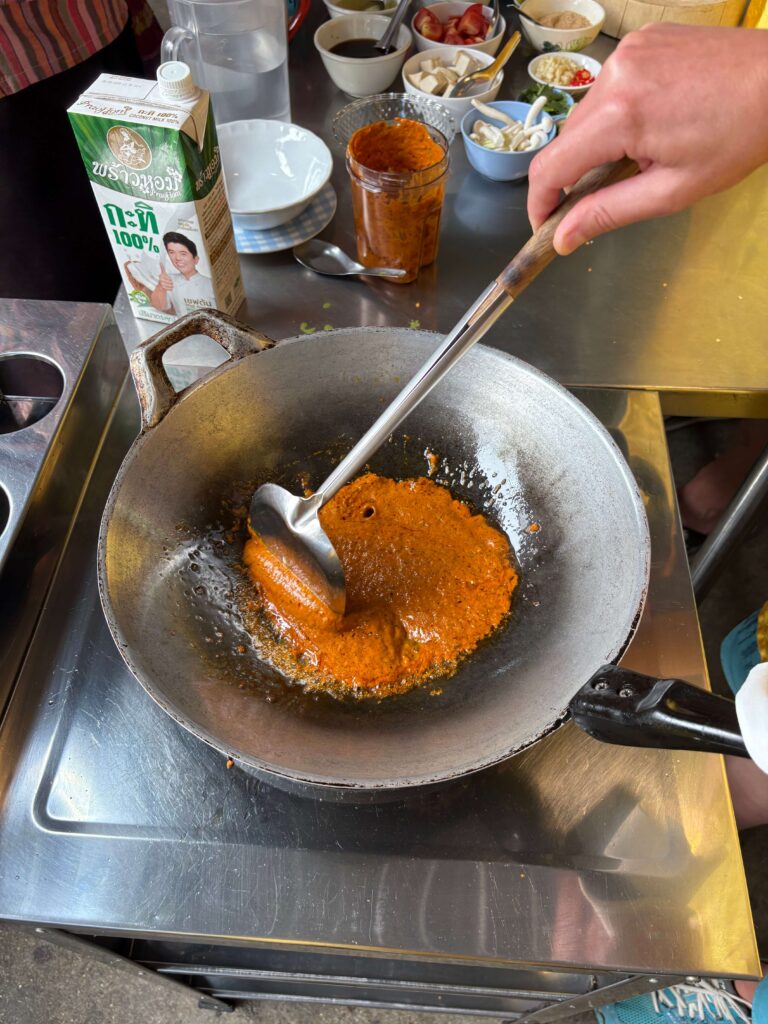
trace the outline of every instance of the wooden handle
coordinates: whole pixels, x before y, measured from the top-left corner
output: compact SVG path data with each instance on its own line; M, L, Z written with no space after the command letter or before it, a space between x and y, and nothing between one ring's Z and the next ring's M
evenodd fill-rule
M588 172L580 179L562 202L516 255L497 279L497 283L508 292L515 299L528 285L557 255L553 247L553 241L556 230L567 213L584 197L602 188L633 176L640 170L635 162L625 158L617 162L602 165Z

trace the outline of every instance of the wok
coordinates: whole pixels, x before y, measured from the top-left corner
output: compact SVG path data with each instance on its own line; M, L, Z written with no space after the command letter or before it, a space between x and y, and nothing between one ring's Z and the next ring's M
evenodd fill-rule
M604 427L575 397L531 366L479 344L431 393L371 461L372 471L397 477L426 473L425 447L441 456L439 481L491 518L510 538L522 574L509 621L461 664L454 677L404 695L379 701L312 695L284 680L251 645L239 607L244 578L238 566L242 537L230 533L224 499L248 500L255 485L271 479L297 492L303 475L316 486L435 347L437 337L416 332L406 341L385 329L336 331L274 348L267 338L221 314L203 310L161 331L132 354L132 369L142 411L142 429L117 475L102 518L98 558L100 592L109 627L129 668L154 700L183 727L270 781L333 798L392 794L475 772L526 748L564 722L570 708L579 725L610 741L744 753L731 703L676 680L651 680L610 667L627 647L643 607L649 572L649 534L642 500L629 468ZM204 379L176 395L162 366L162 353L184 337L202 332L223 346L231 358Z

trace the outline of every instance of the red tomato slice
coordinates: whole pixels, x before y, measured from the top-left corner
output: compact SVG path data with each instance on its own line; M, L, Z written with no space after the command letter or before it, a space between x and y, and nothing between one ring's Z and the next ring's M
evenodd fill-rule
M440 24L440 22L436 15L432 11L425 7L420 10L416 15L414 21L414 26L421 32L422 27L428 20Z
M488 24L484 16L482 4L477 3L471 5L464 13L459 22L458 31L466 36L484 36Z
M463 35L460 34L453 29L449 29L446 33L443 41L447 45L454 45L461 46L466 45L466 41Z
M414 21L415 28L426 38L432 41L439 42L443 40L444 33L444 29L442 24L435 14L426 8L422 8L417 15Z
M474 45L485 41L485 36L474 36L472 37L465 37L465 45Z

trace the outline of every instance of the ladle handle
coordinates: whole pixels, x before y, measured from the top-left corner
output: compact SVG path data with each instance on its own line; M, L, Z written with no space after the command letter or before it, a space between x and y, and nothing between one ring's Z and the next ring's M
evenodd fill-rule
M570 702L570 712L575 723L590 735L603 742L635 747L663 748L749 756L740 730L734 701L711 693L678 679L657 679L608 664L600 669Z
M131 353L130 364L141 410L142 430L157 426L186 391L175 391L161 360L165 352L175 344L195 335L205 335L222 347L233 361L274 346L274 342L263 334L250 328L224 313L211 309L203 309L186 315L159 331Z
M602 165L582 177L566 198L540 227L497 279L482 294L436 350L374 423L316 492L311 508L307 505L307 514L314 514L350 479L363 467L386 439L468 350L482 338L520 292L549 264L556 254L552 244L556 228L567 212L584 196L602 187L630 176L638 170L637 165L627 159L613 164Z
M635 162L625 158L614 163L604 164L585 173L555 210L532 236L496 280L514 300L528 285L557 255L553 246L554 235L561 222L574 206L584 197L605 187L633 176L639 169Z
M387 27L381 38L375 48L381 50L384 55L391 50L393 46L393 41L396 37L400 27L410 5L410 0L400 0L397 8L393 14Z

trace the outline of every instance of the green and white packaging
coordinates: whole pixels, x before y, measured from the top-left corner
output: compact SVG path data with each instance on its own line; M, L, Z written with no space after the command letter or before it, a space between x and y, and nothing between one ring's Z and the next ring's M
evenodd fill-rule
M233 314L244 300L244 293L223 177L219 146L208 93L196 88L187 65L172 61L158 68L158 83L103 73L67 112L136 317L168 323L198 308L213 307Z

